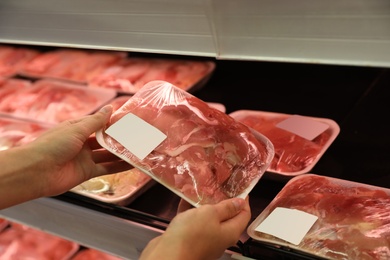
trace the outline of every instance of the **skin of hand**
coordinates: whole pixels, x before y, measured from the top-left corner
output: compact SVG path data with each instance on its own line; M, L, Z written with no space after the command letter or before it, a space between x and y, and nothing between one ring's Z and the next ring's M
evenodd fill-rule
M220 258L227 248L236 244L240 236L247 226L251 216L248 196L245 200L237 198L228 199L212 205L203 205L197 208L189 208L189 204L181 203L179 210L186 210L177 214L173 219L164 233L150 241L141 254L140 260L158 259L177 260L181 259L192 260L214 260Z
M130 169L131 166L100 146L92 134L102 128L108 121L112 112L112 106L109 105L104 107L94 114L78 119L66 121L59 124L50 129L33 141L27 144L17 147L5 150L0 152L0 165L2 165L0 172L0 198L8 198L0 200L0 209L15 205L33 199L46 196L54 196L65 192L77 185L91 178Z

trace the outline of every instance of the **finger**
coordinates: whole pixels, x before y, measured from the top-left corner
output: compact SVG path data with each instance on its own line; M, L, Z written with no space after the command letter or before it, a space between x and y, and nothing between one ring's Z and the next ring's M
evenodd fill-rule
M78 125L82 124L83 127L77 128L75 129L77 130L82 129L79 131L88 131L81 134L89 136L91 135L95 132L103 127L109 119L113 109L112 105L107 105L103 107L102 107L99 111L91 115L85 117L80 120L71 123L78 124Z
M227 230L227 232L232 233L232 236L234 236L234 232L236 233L235 236L239 237L244 229L245 229L249 222L251 217L251 213L248 196L244 201L243 208L239 211L240 212L231 218L226 220L223 224L223 228Z
M232 198L230 199L224 200L215 205L219 218L221 222L232 218L235 216L244 208L245 204L245 200L240 198Z

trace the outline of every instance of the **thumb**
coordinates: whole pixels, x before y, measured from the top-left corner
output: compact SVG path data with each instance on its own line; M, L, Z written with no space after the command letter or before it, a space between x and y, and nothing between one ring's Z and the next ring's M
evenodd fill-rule
M90 132L91 134L102 128L108 121L111 115L113 109L112 105L107 105L103 107L100 110L78 122L79 124L83 124L85 128L87 128Z
M244 208L245 204L245 200L241 198L233 198L225 200L224 200L215 205L217 211L221 221L225 221L234 217L235 216Z

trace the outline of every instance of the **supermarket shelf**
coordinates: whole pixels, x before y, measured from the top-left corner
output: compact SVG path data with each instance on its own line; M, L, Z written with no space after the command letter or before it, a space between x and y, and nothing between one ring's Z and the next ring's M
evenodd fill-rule
M246 0L205 0L201 1L183 0L123 1L69 0L65 2L58 0L2 0L0 4L0 42L5 43L102 49L152 53L201 56L229 60L248 60L365 66L390 67L390 2L386 0L311 1L305 0L292 1Z
M163 230L151 227L151 225L142 224L123 218L97 211L81 206L63 201L53 198L42 198L20 204L6 209L0 210L0 217L36 228L43 231L78 243L83 246L96 249L126 259L138 259L140 254L149 241L163 232ZM226 249L226 251L219 260L240 259L240 254Z
M103 213L51 198L42 198L5 209L0 211L0 216L13 221L28 225L41 230L76 242L84 246L95 248L128 259L138 259L139 254L150 240L161 233L163 231L151 227Z

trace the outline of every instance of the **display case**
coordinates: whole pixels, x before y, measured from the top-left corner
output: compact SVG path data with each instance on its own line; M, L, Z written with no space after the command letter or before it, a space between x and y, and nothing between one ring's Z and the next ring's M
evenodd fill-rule
M67 47L126 51L137 56L175 57L214 61L216 65L214 72L206 84L193 93L204 101L224 104L227 113L245 109L302 115L333 119L340 127L340 133L311 171L316 174L360 182L390 188L390 168L389 159L390 130L386 120L389 116L390 80L390 58L389 54L390 38L388 27L390 23L390 4L386 1L355 1L324 3L317 1L298 1L293 4L288 1L142 1L57 1L37 0L31 1L12 0L0 2L0 43L29 46L37 48ZM0 216L76 241L85 246L99 249L127 259L136 259L149 240L162 233L176 213L179 197L160 184L156 184L126 206L113 205L70 192L51 198L42 198L0 211ZM314 259L283 248L270 247L253 240L244 232L236 246L228 249L222 259L246 257L256 259ZM249 195L253 221L284 186L288 179L279 178L275 180L264 175Z

